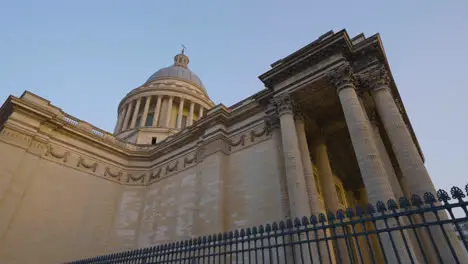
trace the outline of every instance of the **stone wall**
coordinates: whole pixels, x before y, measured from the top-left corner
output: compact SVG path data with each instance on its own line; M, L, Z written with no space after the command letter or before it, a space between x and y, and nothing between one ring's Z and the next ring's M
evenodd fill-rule
M118 198L121 191L121 185L95 177L84 172L44 159L16 146L0 143L0 163L2 167L0 179L2 190L0 204L0 263L55 263L88 255L102 254L111 250L111 234Z

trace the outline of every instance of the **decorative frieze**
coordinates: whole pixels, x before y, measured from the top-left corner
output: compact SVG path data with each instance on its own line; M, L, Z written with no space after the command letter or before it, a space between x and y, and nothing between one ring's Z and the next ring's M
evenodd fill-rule
M184 158L184 168L193 163L196 162L196 157L197 157L195 153L194 154L188 155Z
M120 181L121 180L122 172L123 171L113 172L112 171L109 167L106 167L104 174L105 178L107 176L109 176L116 179L118 181Z
M38 154L49 161L57 163L67 167L85 172L95 176L110 180L117 183L128 185L145 185L150 184L193 167L205 157L214 153L220 151L227 155L233 152L238 151L263 141L269 138L272 125L273 124L266 119L252 127L244 129L240 132L229 137L222 135L217 136L207 141L202 139L197 145L197 148L183 155L171 158L150 169L141 168L137 170L132 170L117 166L112 165L92 155L87 155L74 149L66 148L52 143L48 143L49 139L45 139L39 138L38 147L43 146L43 151L35 150ZM1 132L2 136L7 137L10 142L12 137L12 139L20 139L25 142L31 141L30 137L19 131L4 128ZM30 148L36 141L24 145ZM169 151L163 155L169 155L173 151Z
M77 167L83 167L87 169L91 169L93 171L91 172L96 172L97 166L98 166L97 162L90 162L86 161L83 157L80 157L78 160Z
M269 132L269 127L267 123L265 123L265 124L261 130L259 131L254 130L256 129L252 129L250 132L250 138L251 142L253 142L258 138L262 137L263 136L268 136Z
M145 173L141 174L138 176L133 176L133 174L131 173L127 173L126 183L139 183L143 184L145 183L146 175Z
M167 164L165 171L166 171L166 174L170 174L169 173L177 171L178 167L178 165L179 161L177 160L171 165L172 164Z
M154 170L150 173L149 180L148 184L149 183L151 183L155 181L160 179L161 175L162 169L160 166L158 169Z
M56 150L55 148L48 144L47 149L44 155L46 156L50 156L49 155L55 158L59 159L63 162L66 163L70 154L70 152L65 150L61 152Z

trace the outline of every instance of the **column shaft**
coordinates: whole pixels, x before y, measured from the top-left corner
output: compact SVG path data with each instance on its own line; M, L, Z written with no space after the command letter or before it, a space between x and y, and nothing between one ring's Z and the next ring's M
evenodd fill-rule
M436 195L436 191L434 185L424 164L421 156L412 138L409 130L397 106L388 86L388 82L383 79L373 87L372 94L378 112L389 138L400 168L402 173L402 178L403 188L409 198L413 193L423 197L425 192L430 192ZM454 263L455 260L440 228L431 226L433 236L442 257L444 263ZM452 228L444 228L458 256L464 259L466 252L457 241L457 239ZM426 249L433 253L431 243L428 237L423 234L423 238ZM437 221L434 215L428 213L425 216L428 221ZM447 219L447 214L444 211L440 212L440 219ZM435 261L435 256L430 257ZM386 78L384 74L381 78Z
M163 96L159 95L157 97L157 102L155 108L153 117L153 121L152 125L153 127L157 127L159 125L158 123L160 114L161 104L162 97Z
M140 127L144 127L146 126L146 122L149 108L151 101L151 96L148 96L147 95L145 104L144 109L141 120L140 121Z
M177 124L177 128L180 129L182 128L182 118L183 114L184 100L183 98L180 98L180 100L178 112Z
M190 106L189 115L188 122L188 126L191 126L193 123L194 108L195 106L194 102L191 102Z
M116 126L114 130L114 134L115 134L121 131L123 121L126 110L125 106L124 108L123 106L121 110L118 114L118 120Z
M129 121L131 113L131 108L132 102L129 102L127 105L126 111L124 119L124 122L122 127L122 131L126 130L127 128L128 130Z
M170 96L168 102L167 110L166 114L165 127L169 127L170 126L170 122L172 113L172 106L173 100L173 96Z
M389 199L395 199L389 180L377 149L369 121L361 105L354 87L352 71L351 67L347 62L330 74L337 90L339 98L344 114L346 122L362 177L367 193L369 202L375 205L379 201L385 202ZM397 255L404 264L410 262L408 253L404 249L402 237L398 233L394 232L392 236L398 252L394 252L388 232L380 234L386 255L389 263L398 263ZM394 220L390 219L387 223L391 226L397 225ZM379 221L377 225L380 229L385 226L383 222Z
M306 182L309 205L311 214L316 215L324 211L321 203L319 199L319 195L317 190L316 181L314 176L313 165L310 157L306 134L305 129L304 120L300 117L296 119L295 124L296 128L298 141L300 150L301 158L303 165L305 182Z
M133 114L131 122L130 128L135 128L136 122L136 120L138 116L138 112L140 107L141 102L141 98L142 97L138 98L136 104Z
M281 132L284 158L287 182L289 199L291 211L291 217L300 217L310 215L310 211L305 183L304 172L297 135L293 116L291 99L287 96L282 97L277 99L278 112L280 120Z
M199 114L198 119L199 119L203 116L204 110L203 106L200 105L199 108L200 106L199 110Z

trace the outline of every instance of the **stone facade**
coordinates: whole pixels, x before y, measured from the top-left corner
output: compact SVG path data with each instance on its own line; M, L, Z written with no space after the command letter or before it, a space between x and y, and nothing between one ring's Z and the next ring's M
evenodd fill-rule
M213 104L201 83L187 68L188 58L183 53L176 56L174 65L152 76L146 83L127 94L118 107L118 117L114 133L106 132L67 114L43 98L26 91L20 97L10 96L0 110L0 263L54 263L226 231L283 219L395 198L402 194L434 192L434 187L425 167L422 154L394 82L378 34L365 39L362 34L351 39L344 30L336 33L330 32L298 51L272 64L272 69L259 77L267 88L230 107ZM441 246L444 261L451 262L449 251ZM345 246L338 243L331 246L345 251ZM395 244L402 243L401 238L394 237ZM410 241L411 250L417 250L414 243ZM406 252L400 252L404 263Z

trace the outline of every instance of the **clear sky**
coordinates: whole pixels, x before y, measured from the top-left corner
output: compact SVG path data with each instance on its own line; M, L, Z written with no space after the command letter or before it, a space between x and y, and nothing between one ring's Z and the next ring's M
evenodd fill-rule
M380 33L399 90L425 155L427 166L437 187L448 188L453 184L464 186L468 181L468 142L467 138L468 116L466 105L468 98L467 64L468 60L468 1L276 1L270 0L200 1L120 1L116 0L40 1L2 0L0 4L0 101L12 94L18 96L25 90L38 94L70 114L108 131L112 131L115 123L117 105L126 93L140 85L155 71L171 64L182 43L188 47L186 54L191 58L190 68L199 75L214 102L230 105L262 89L262 84L256 77L268 70L270 64L309 43L327 31L346 28L351 37L362 32L367 36Z

